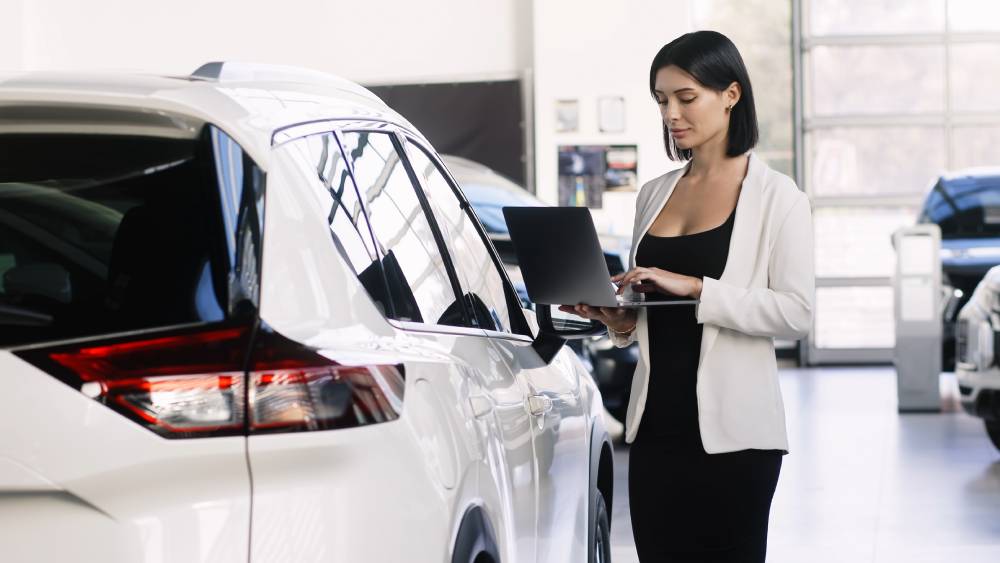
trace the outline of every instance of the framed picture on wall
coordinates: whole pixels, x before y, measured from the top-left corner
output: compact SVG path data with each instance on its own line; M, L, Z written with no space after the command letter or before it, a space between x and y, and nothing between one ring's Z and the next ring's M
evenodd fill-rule
M605 96L598 99L598 121L600 131L604 133L619 133L625 131L625 101L624 97L618 96Z
M566 99L562 100L556 100L555 105L556 132L574 132L578 131L579 125L579 104L578 100L572 99Z

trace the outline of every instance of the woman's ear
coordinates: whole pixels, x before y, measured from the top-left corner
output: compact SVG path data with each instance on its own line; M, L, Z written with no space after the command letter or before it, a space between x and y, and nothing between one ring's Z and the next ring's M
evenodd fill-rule
M741 97L741 88L738 82L734 81L727 87L724 93L724 96L727 102L726 106L735 106Z

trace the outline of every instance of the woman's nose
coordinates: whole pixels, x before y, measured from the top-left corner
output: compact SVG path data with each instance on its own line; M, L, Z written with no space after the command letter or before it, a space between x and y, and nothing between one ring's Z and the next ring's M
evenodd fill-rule
M677 122L680 118L679 111L675 104L670 104L665 108L663 113L664 121L669 125Z

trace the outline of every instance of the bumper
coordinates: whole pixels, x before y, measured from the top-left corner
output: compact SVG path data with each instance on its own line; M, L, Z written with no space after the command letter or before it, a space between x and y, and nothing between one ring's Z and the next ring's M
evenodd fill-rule
M964 411L973 416L987 420L1000 420L1000 370L995 369L986 372L974 371L969 371L958 369L956 373L958 381L960 394L960 401Z

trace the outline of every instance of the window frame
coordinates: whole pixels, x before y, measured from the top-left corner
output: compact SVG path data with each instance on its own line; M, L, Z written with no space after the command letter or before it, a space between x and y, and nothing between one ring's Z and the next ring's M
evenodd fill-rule
M359 237L367 238L364 242L370 245L370 250L373 254L373 261L378 263L379 278L386 296L385 303L387 319L395 315L395 306L391 298L388 281L381 261L382 257L379 253L377 240L370 222L366 204L358 188L340 137L335 130L325 128L303 128L298 130L301 134L285 139L280 143L276 144L274 148L288 144L302 143L311 138L325 135L329 135L333 141L332 150L338 151L345 164L352 190L362 212L358 219L363 225L357 225ZM337 205L346 211L341 197L331 196L337 200ZM319 174L318 170L309 168L307 172ZM326 183L320 175L319 180ZM332 229L332 224L327 226Z
M371 223L367 202L357 183L353 161L349 158L343 142L343 135L347 133L375 133L387 135L399 157L423 213L430 227L453 292L463 319L463 326L445 325L429 322L404 321L388 316L384 317L390 324L402 329L424 332L442 332L454 334L456 330L460 333L468 332L481 333L481 330L471 324L470 312L462 297L461 289L451 256L443 242L443 237L427 201L415 178L400 139L398 128L387 122L369 124L363 121L354 121L340 125L332 132L345 159L346 166L359 199L372 239L375 243L375 249L381 259L385 259L374 233L374 228Z
M347 169L364 214L364 218L377 253L380 249L370 219L367 202L357 183L353 164L344 147L343 134L350 132L367 132L390 134L395 149L399 152L409 179L433 232L454 292L461 305L465 326L442 325L434 323L403 321L386 316L382 317L391 325L398 329L411 332L481 336L528 342L533 341L534 331L526 318L519 299L485 230L472 208L449 171L429 144L416 133L396 123L384 119L370 118L345 117L313 120L279 128L271 136L272 149L312 135L328 133L332 134L346 163ZM425 197L422 186L414 173L405 148L406 142L416 142L442 172L450 187L470 217L490 253L492 261L500 274L508 300L513 297L516 306L512 315L512 325L516 323L528 334L517 332L510 333L494 331L471 325L472 312L462 297L464 293L451 257L450 249L444 244L440 229Z
M423 194L424 187L414 171L405 150L407 144L413 144L416 150L421 150L436 167L451 189L452 193L458 201L460 207L466 214L475 228L481 241L489 254L495 268L500 276L510 315L510 332L483 329L488 335L501 338L532 339L533 332L524 315L523 308L496 250L488 236L487 232L451 173L428 143L411 134L399 132L407 162L407 166L413 176L413 180L416 186L420 186L420 198L425 199L427 194ZM446 250L450 253L450 247Z

